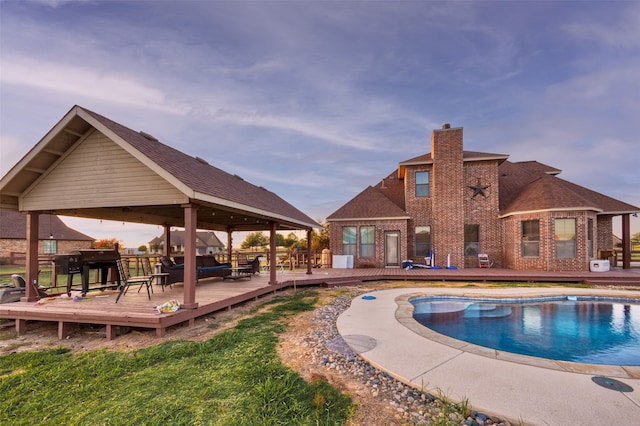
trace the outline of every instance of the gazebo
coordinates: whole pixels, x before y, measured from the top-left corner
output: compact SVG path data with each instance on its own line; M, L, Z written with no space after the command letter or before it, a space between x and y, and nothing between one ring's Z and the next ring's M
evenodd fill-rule
M312 229L320 225L273 192L245 181L239 176L228 173L207 163L204 159L190 156L162 143L149 133L133 130L85 108L74 106L0 181L0 208L24 212L27 217L27 282L37 284L37 250L40 213L159 225L165 228L164 251L170 247L171 227L185 227L185 249L184 298L181 307L185 309L197 309L196 290L196 229L227 231L230 256L233 231L270 231L270 253L276 252L276 230L306 230L309 243ZM271 256L269 284L276 284L276 256ZM25 301L35 301L38 297L34 286L27 285ZM307 274L311 274L311 263L307 261Z

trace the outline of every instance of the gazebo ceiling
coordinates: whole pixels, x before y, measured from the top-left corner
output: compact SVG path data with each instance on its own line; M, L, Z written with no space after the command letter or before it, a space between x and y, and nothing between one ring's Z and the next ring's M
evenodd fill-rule
M167 226L184 227L184 213L181 205L167 206L108 207L87 209L60 209L44 211L41 213L87 218ZM263 215L251 214L247 211L235 210L213 206L199 205L197 212L197 228L202 229L220 231L264 231L270 229L270 223L273 219ZM296 230L303 229L299 224L289 223L284 219L277 221L277 230Z

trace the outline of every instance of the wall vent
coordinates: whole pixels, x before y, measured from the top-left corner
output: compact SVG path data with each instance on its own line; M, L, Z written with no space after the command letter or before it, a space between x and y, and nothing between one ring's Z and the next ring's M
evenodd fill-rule
M151 141L158 142L158 139L154 137L154 136L143 131L139 131L139 134L146 138L147 139Z

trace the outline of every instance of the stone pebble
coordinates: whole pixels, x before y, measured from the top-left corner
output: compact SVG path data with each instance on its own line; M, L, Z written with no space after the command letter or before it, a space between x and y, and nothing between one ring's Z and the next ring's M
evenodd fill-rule
M456 404L425 391L407 385L370 365L344 343L337 330L336 321L339 315L349 308L352 299L360 294L356 288L348 294L341 295L314 311L313 318L314 327L305 337L303 343L309 348L308 352L312 362L324 368L336 371L342 375L358 380L369 393L380 402L389 403L397 412L397 417L407 424L421 425L442 424L474 426L494 425L499 426L510 426L509 421L468 409L466 413Z

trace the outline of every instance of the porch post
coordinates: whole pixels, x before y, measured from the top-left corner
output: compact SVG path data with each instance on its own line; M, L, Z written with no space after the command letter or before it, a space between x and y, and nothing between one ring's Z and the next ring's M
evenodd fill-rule
M307 232L307 270L306 274L311 275L312 273L311 257L312 255L312 229L308 229Z
M196 296L196 238L197 216L197 206L192 204L183 205L184 210L185 228L185 234L184 243L185 247L184 266L184 299L181 307L185 309L194 309L198 307L195 296Z
M277 251L276 241L276 237L277 223L273 220L270 224L270 252L269 269L270 273L269 284L276 284L277 282L276 278L277 270L277 256L276 249Z
M39 300L39 296L37 292L38 284L38 247L39 225L39 213L35 212L27 212L26 231L26 238L27 242L26 253L26 282L25 297L21 298L21 301L31 302Z
M631 255L630 226L630 214L623 214L622 217L622 269L630 269L631 265Z

